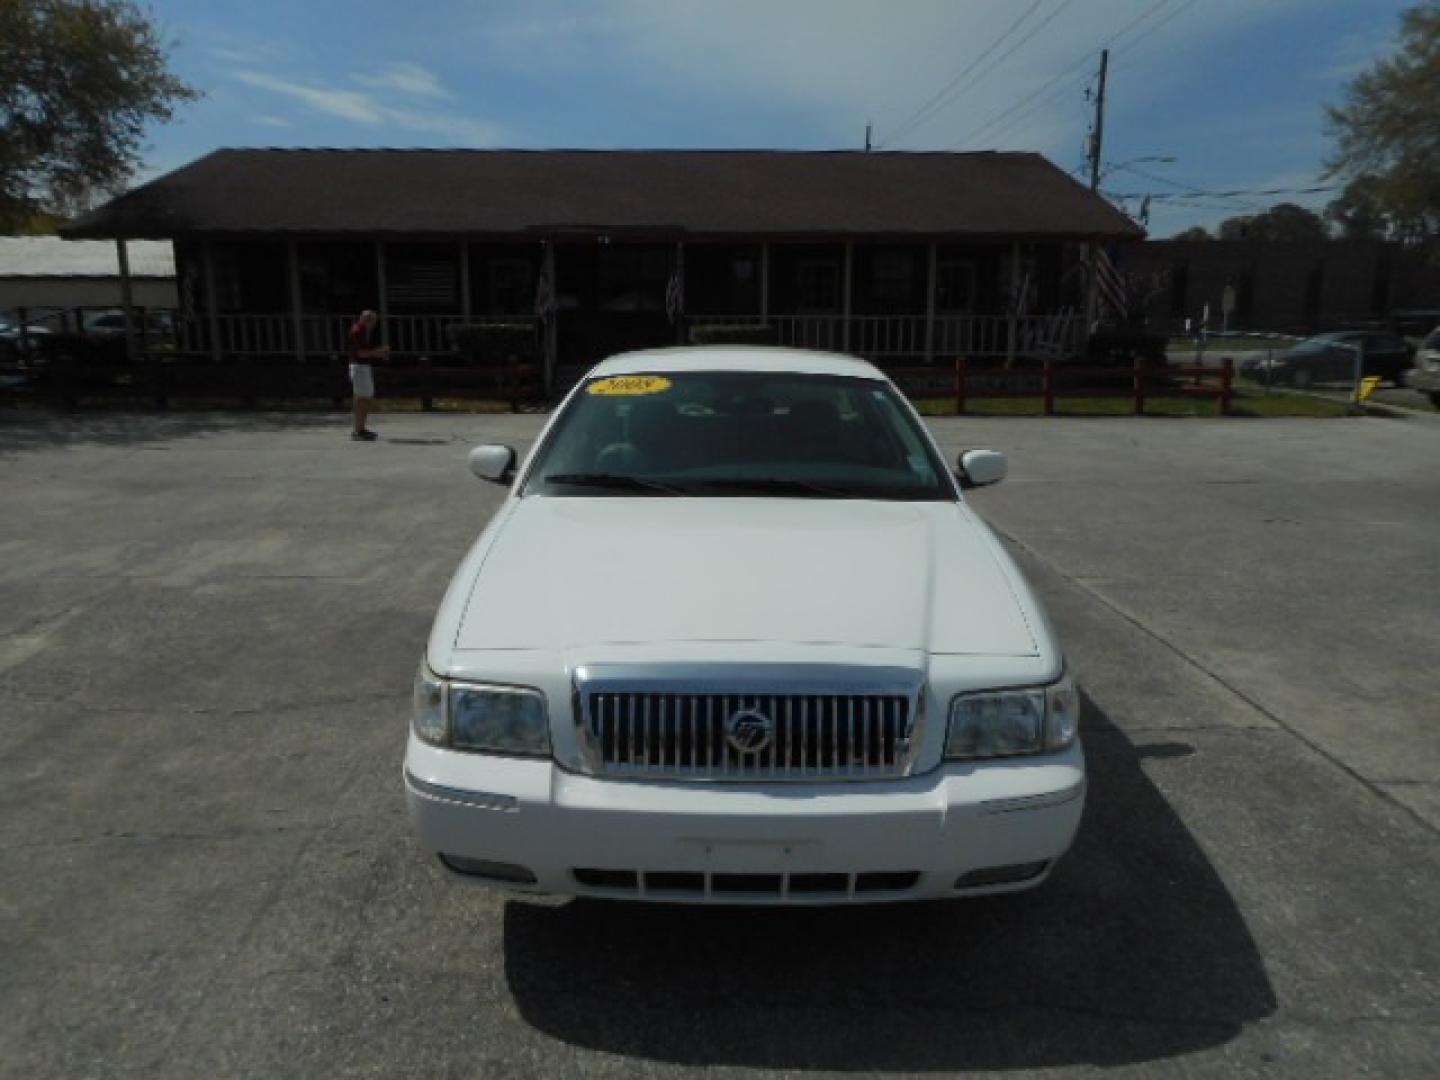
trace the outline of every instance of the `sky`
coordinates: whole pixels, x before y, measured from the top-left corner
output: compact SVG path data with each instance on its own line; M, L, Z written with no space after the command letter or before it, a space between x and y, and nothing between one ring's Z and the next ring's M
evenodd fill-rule
M1333 192L1219 197L1216 192L1306 188L1326 184L1324 105L1340 101L1346 82L1393 48L1404 0L461 0L246 0L152 0L148 5L171 51L172 68L206 95L148 133L142 182L224 146L306 146L860 149L869 123L878 150L1026 150L1040 152L1066 170L1082 171L1100 51L1110 48L1101 186L1134 215L1150 192L1149 232L1158 238L1287 200L1321 208Z

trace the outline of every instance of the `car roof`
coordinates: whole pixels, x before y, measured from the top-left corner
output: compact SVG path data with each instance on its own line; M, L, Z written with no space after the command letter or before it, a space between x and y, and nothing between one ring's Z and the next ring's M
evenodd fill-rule
M641 373L697 371L709 371L835 375L881 380L886 377L870 363L855 357L835 353L765 346L722 346L718 345L659 348L622 353L602 361L589 375L596 377Z

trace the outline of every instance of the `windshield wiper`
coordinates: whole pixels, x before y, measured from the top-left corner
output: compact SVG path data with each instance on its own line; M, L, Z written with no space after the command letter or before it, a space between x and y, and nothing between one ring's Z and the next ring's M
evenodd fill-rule
M606 488L617 490L642 491L673 495L684 494L679 488L657 481L629 475L602 473L562 473L543 475L542 480L547 483Z
M772 477L752 478L737 478L705 479L698 482L701 486L727 489L739 493L805 495L815 497L840 498L854 498L863 497L858 492L804 480Z

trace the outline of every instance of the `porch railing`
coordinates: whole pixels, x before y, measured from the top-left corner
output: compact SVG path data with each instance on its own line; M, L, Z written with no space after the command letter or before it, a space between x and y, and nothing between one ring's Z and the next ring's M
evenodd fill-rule
M219 350L224 354L258 355L292 354L296 352L296 319L288 314L227 314L216 314L214 321ZM466 322L498 321L529 322L528 318L511 316L475 315L468 320L458 314L388 315L379 337L390 344L395 353L403 355L438 355L452 351L447 328ZM307 314L300 317L299 325L305 354L343 354L347 348L347 333L354 320L352 315ZM211 351L209 316L202 313L182 317L177 324L177 345L180 351L200 353Z
M948 315L935 317L933 337L927 349L927 318L923 315L881 316L793 315L726 315L689 315L691 324L744 325L766 325L774 330L777 345L847 352L875 360L924 357L928 352L934 359L1004 357L1010 354L1011 318L1004 315ZM1079 354L1083 344L1083 322L1074 313L1020 316L1014 319L1015 355L1022 357L1061 357Z
M922 315L879 316L787 315L722 314L686 316L690 325L766 325L772 328L778 344L791 347L846 352L877 360L924 357L928 353L935 359L1005 357L1010 354L1012 320L1004 315L942 315L933 320L933 332L927 344L927 318ZM214 317L220 351L227 354L294 354L296 319L284 314L224 314ZM1014 352L1019 357L1061 357L1078 355L1083 345L1083 321L1071 312L1015 317ZM451 350L448 328L466 321L460 314L392 315L387 316L381 337L400 355L441 355ZM352 316L306 314L299 321L304 353L321 355L345 353ZM177 321L177 344L180 352L210 352L210 317L202 314L185 316ZM533 321L522 316L472 315L470 321Z

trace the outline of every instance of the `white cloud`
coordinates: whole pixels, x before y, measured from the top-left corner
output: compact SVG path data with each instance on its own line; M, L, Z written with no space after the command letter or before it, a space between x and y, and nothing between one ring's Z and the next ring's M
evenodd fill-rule
M257 125L275 128L290 128L294 125L288 118L270 114L259 114L251 117L251 121Z
M244 83L292 99L319 113L372 128L400 130L438 136L455 145L493 145L500 139L501 130L498 125L472 117L428 110L390 105L372 92L333 87L313 82L300 82L265 72L245 69L231 72L232 77Z
M369 96L362 92L330 88L302 83L253 70L241 70L232 73L234 78L242 82L292 98L319 112L354 122L370 125L381 125L384 120L383 112Z
M605 39L618 64L653 81L659 93L673 87L772 101L776 108L810 111L818 127L838 145L858 145L868 119L882 144L918 108L1004 33L1030 4L908 0L903 5L872 0L771 0L617 0L607 10L616 27ZM1131 0L1047 0L958 86L960 92L894 146L914 149L1018 147L1041 150L1068 162L1078 141L1073 120L1102 43L1142 16L1148 16L1112 45L1112 63L1127 69L1126 99L1142 104L1156 81L1175 79L1177 51L1194 55L1254 23L1343 0L1169 0L1150 14L1151 3ZM549 24L559 38L572 33L577 19L572 9L555 9L552 20L536 19L532 6L518 25L534 36ZM524 59L530 65L573 63L570 50L549 47L555 38L544 38ZM1069 73L1025 106L991 124L1016 103L1068 69ZM490 31L499 38L517 31L501 22ZM582 21L581 25L602 34L606 23Z
M356 83L380 90L388 90L411 96L453 101L455 95L444 87L433 73L417 64L406 62L390 64L375 73L357 73L351 76Z
M384 113L386 120L390 125L407 130L445 137L458 144L484 146L494 146L500 141L503 129L499 125L482 120L458 115L411 110L385 108Z

